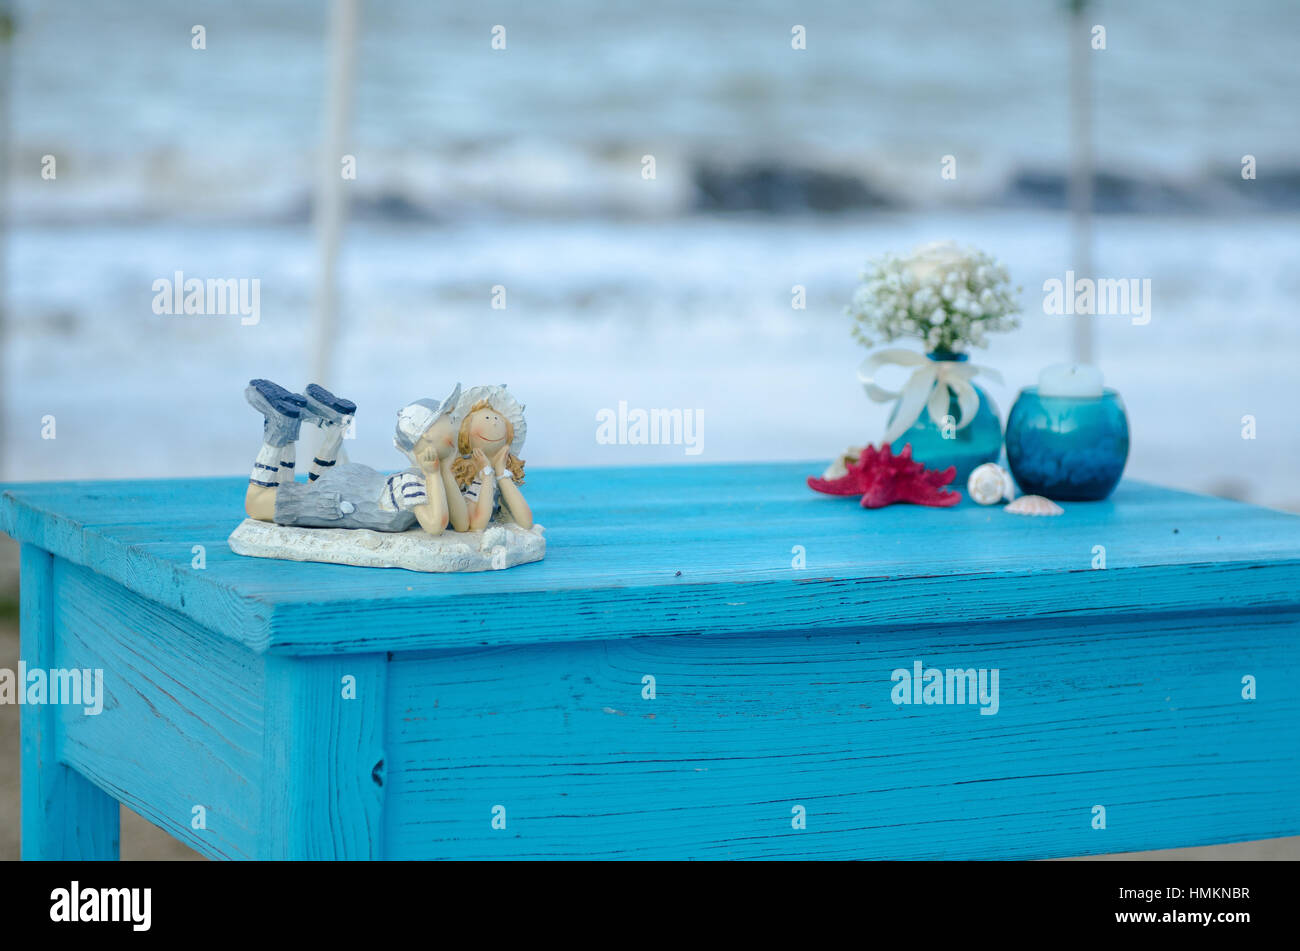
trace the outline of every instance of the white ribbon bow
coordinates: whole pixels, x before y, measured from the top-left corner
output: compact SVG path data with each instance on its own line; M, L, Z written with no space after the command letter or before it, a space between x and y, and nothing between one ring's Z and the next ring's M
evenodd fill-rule
M955 428L961 429L973 421L979 406L979 397L969 381L975 376L982 374L1002 383L1001 374L990 368L958 361L936 361L916 352L900 349L887 349L876 352L865 359L859 368L858 375L869 397L876 402L899 400L898 409L884 436L883 442L892 443L915 424L923 409L928 409L932 420L938 425L948 413L949 392L957 398L960 415ZM916 368L899 392L887 390L875 383L875 374L885 364Z

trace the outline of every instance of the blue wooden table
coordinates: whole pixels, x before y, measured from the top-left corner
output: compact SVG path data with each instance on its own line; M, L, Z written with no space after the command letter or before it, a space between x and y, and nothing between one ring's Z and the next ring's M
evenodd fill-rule
M529 497L549 539L545 562L468 576L243 559L224 543L241 516L243 479L13 485L2 496L0 527L22 542L22 657L28 669L102 668L107 699L99 716L66 704L23 707L23 855L32 858L116 858L120 801L207 856L235 858L631 857L1036 858L1228 842L1300 834L1300 518L1258 508L1125 482L1108 502L1068 505L1064 517L1031 519L977 506L861 510L855 500L817 496L802 484L815 465L761 465L529 472ZM946 692L950 671L998 672L996 707ZM944 677L937 704L902 680L919 666Z

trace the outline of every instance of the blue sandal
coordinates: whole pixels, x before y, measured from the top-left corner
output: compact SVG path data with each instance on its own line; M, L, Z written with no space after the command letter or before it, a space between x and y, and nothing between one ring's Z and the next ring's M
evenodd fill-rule
M305 393L305 414L326 423L339 424L346 417L355 416L356 404L349 400L336 396L317 384L308 384Z
M268 380L254 378L245 390L246 400L265 417L264 440L271 446L285 446L298 438L302 414L307 405L306 398L291 392Z

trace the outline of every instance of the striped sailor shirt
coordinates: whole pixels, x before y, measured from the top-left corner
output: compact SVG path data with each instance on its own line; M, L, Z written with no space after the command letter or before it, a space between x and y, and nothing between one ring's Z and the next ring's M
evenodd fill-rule
M412 468L394 474L387 479L379 501L379 508L384 511L409 510L428 502L425 479L422 473L417 469Z
M471 510L475 505L482 490L482 476L477 476L474 480L462 493L467 505ZM492 516L494 520L501 516L501 501L500 492L493 486L493 503Z

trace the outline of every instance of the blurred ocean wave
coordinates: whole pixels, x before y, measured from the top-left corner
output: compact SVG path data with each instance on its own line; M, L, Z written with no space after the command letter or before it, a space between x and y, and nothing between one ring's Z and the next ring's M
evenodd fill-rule
M519 1L451 8L411 0L362 7L355 102L353 206L360 218L400 222L463 219L477 215L657 217L716 211L791 213L924 208L1063 208L1069 150L1065 68L1065 2L1005 0L996 4L812 2L792 9L776 0L671 0L622 8L594 0ZM171 219L293 223L308 217L321 124L326 5L312 0L198 0L181 8L165 0L109 0L88 7L19 0L14 55L12 202L18 224ZM1216 213L1300 208L1300 133L1293 107L1300 90L1300 5L1290 0L1095 2L1090 17L1107 29L1107 49L1093 52L1098 212ZM33 174L46 154L57 157L60 175L53 183ZM1242 181L1242 156L1257 157L1258 179ZM507 49L489 46L494 25L507 28ZM807 50L791 49L793 25L806 29ZM956 179L939 177L944 155L956 159ZM190 47L194 24L205 27L206 49ZM655 156L656 178L641 178L644 155Z
M363 178L349 185L350 214L357 220L395 223L464 221L480 217L577 218L664 218L732 211L771 215L946 209L999 209L1064 210L1067 206L1068 175L1058 168L1024 165L981 169L949 194L937 192L929 175L922 180L911 162L857 169L832 160L821 165L753 156L736 162L670 153L656 155L656 179L641 178L641 156L626 149L588 150L551 143L444 154L387 152L371 161ZM205 164L205 157L167 150L126 160L64 159L59 187L14 189L11 210L15 224L79 225L157 221L301 224L311 221L310 155L280 163L269 176L262 157ZM1243 180L1238 166L1209 167L1193 176L1138 170L1099 170L1094 174L1093 210L1102 214L1233 214L1300 210L1300 166L1270 168L1262 179ZM40 155L19 153L18 167L39 167Z

